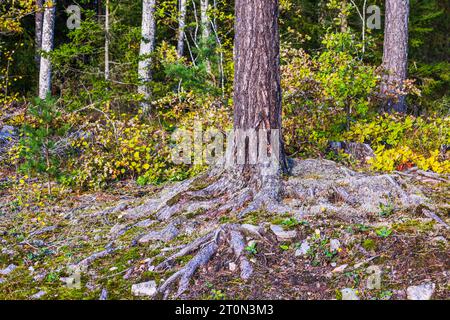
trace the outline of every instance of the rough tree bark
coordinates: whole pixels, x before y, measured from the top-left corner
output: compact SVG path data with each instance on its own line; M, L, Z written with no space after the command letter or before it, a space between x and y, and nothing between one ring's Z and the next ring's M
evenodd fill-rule
M256 167L257 171L261 171L264 166L261 161L268 149L267 155L277 160L278 171L285 169L285 159L282 145L281 134L282 123L281 118L280 54L280 46L278 22L278 0L261 1L257 0L236 0L235 7L236 16L235 27L235 50L234 109L234 137L232 143L231 155L235 165L243 164L239 157L245 158L245 170L252 170ZM242 141L245 141L245 150L242 149ZM252 155L251 150L255 151Z
M383 64L384 73L381 91L386 100L385 110L389 112L393 111L405 113L407 108L405 99L406 97L398 92L403 89L403 84L406 79L407 75L408 47L408 31L409 9L409 0L386 0L385 29Z
M52 51L54 42L55 13L56 11L56 0L47 0L44 5L45 9L44 12L42 32L42 43L41 48L43 53L48 53ZM41 56L40 66L39 85L39 97L44 100L50 92L51 94L51 83L52 69L51 62L49 58L45 56Z
M179 58L183 57L184 51L184 43L185 35L186 15L186 0L179 0L179 19L178 36L177 53Z
M43 0L36 0L36 4L35 23L35 47L36 53L35 58L37 66L39 69L40 62L40 58L39 51L41 50L42 42L42 37L43 15Z
M138 93L143 95L145 100L142 104L143 109L147 112L149 107L148 103L151 93L147 83L151 80L151 66L152 60L149 55L154 51L156 26L154 14L155 8L155 0L143 0L142 23L142 38L140 48L140 59L138 69L138 75L140 83L138 89Z

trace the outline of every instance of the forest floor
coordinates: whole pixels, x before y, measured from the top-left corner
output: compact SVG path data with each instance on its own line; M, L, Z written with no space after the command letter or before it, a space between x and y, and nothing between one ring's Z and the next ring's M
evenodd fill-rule
M161 219L161 206L155 209L155 202L172 209L185 201L181 195L171 192L184 185L196 191L206 187L198 184L199 179L162 187L139 187L134 183L121 183L106 191L82 194L73 193L48 201L25 206L7 182L0 185L0 299L151 299L172 298L201 299L336 299L356 297L363 299L405 299L414 294L412 286L426 285L433 299L450 299L449 202L449 178L411 169L406 172L383 175L354 171L327 160L298 160L291 176L285 177L286 191L282 202L294 209L284 214L276 214L260 210L241 217L234 211L214 215L205 206L193 206L172 212L169 219ZM213 241L202 242L188 250L183 249L206 235L225 229L236 235L241 235L246 247L237 255L234 239L222 237L210 258L199 264L191 278L186 278L190 287L177 294L175 288L160 293L159 289L172 276L199 257L196 253ZM244 262L248 263L249 273L243 276ZM71 285L77 274L80 269L81 280Z

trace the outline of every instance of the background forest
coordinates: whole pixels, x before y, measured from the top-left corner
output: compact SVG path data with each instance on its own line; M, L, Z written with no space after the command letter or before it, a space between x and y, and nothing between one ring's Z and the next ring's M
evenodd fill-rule
M18 143L2 145L1 161L4 174L16 173L16 181L36 176L57 183L61 188L88 189L103 188L111 182L132 178L139 184L157 184L170 180L180 180L204 170L198 166L177 166L170 162L170 133L181 126L192 130L195 121L201 121L204 128L213 127L225 130L231 126L233 67L233 3L229 1L210 1L207 12L210 23L202 24L200 1L186 1L186 9L183 54L179 56L178 34L180 17L177 0L157 0L155 11L156 37L154 50L151 54L151 95L139 94L138 63L144 59L140 55L142 3L134 0L88 1L76 2L82 9L80 27L71 30L66 26L71 14L64 12L74 1L57 1L54 50L48 55L53 67L51 94L46 101L37 101L39 48L36 48L34 1L7 1L1 3L0 30L0 76L1 126L15 129L10 138L3 128L3 139L11 138ZM325 157L353 164L355 160L343 153L330 152L329 143L345 141L369 143L377 157L369 163L374 170L389 171L415 166L440 173L450 171L450 164L446 156L448 142L449 80L448 1L411 1L407 97L408 114L382 114L380 95L380 69L383 53L383 29L364 29L364 40L362 34L363 2L291 0L283 0L281 4L282 77L284 126L287 155L299 157ZM384 1L375 1L369 5L379 5L383 12ZM108 25L105 24L106 3L108 7Z

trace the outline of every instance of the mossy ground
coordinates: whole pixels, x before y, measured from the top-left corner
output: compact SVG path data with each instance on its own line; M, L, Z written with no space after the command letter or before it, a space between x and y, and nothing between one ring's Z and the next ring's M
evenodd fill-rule
M450 291L448 268L450 262L448 241L450 240L448 229L419 213L401 210L381 210L369 217L366 224L353 224L340 218L339 212L324 212L298 221L290 215L277 216L263 211L251 213L241 220L232 212L215 220L217 224L234 223L260 225L264 226L263 238L246 239L256 241L256 252L246 252L255 270L250 280L242 281L237 272L229 271L229 264L235 260L226 244L207 266L197 272L190 290L181 297L194 299L340 299L340 289L347 287L355 288L362 299L404 299L406 287L430 280L437 285L433 298L448 299ZM47 200L38 205L31 200L27 206L18 204L17 195L11 189L2 188L0 192L0 270L13 263L17 268L8 275L0 276L0 299L27 299L41 290L47 292L43 299L98 299L103 289L107 290L109 299L138 299L131 294L131 286L136 283L153 280L160 284L172 274L175 270L158 272L150 270L148 265L156 265L164 259L161 254L169 255L179 247L202 235L201 228L190 234L182 234L167 243L159 241L140 245L136 239L150 230L162 228L162 224L156 223L148 227L131 227L114 239L116 250L107 256L97 259L82 273L80 289L70 289L62 279L71 275L67 267L105 249L111 241L111 228L120 222L121 211L107 211L125 201L128 207L137 206L153 195L156 189L128 184L108 191L85 194L72 194ZM448 186L444 184L420 184L421 188L433 199L441 210L438 215L448 222ZM270 231L269 224L276 224L297 232L297 238L280 243ZM367 289L368 269L371 265L379 267L382 275L381 288ZM305 256L295 256L295 251L307 237L311 248ZM189 220L202 216L204 212L184 212L183 217ZM175 266L183 266L193 257L189 255L176 259ZM341 246L338 251L330 250L330 239L339 239ZM347 265L342 271L333 272L334 268ZM206 185L198 183L194 189L202 189Z

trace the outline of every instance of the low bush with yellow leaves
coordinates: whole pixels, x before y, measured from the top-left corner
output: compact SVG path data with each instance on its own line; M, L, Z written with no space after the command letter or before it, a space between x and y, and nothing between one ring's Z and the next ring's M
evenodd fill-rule
M369 143L375 151L376 157L371 160L370 163L373 169L379 171L385 171L402 170L409 167L416 166L423 170L431 170L438 173L450 173L450 161L447 152L443 150L443 146L448 145L450 141L450 119L447 117L443 117L430 116L426 119L422 117L406 116L405 115L381 115L369 121L362 121L353 125L352 129L344 135L347 140L364 143Z

